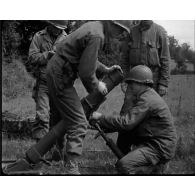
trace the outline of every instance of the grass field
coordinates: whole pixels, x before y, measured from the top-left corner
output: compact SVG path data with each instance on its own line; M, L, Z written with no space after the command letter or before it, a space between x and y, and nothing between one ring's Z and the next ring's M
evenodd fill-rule
M195 75L176 75L171 77L171 78L168 96L166 100L174 116L178 137L178 145L175 157L170 164L168 174L191 174L195 173ZM84 152L80 161L81 171L84 174L116 174L116 170L113 168L116 161L116 158L107 147L101 137L94 141L94 132L90 131L87 135L84 145ZM3 93L2 104L2 111L6 110L21 117L34 116L35 110L35 105L29 90L25 93L18 94L16 98L6 98ZM13 159L21 157L24 153L34 142L31 140L9 139L3 138L2 143L2 159ZM108 95L107 100L98 110L104 113L115 115L119 113L122 105L124 96L120 89L119 85ZM75 85L80 97L86 96L85 90L79 81L76 81ZM50 167L44 167L45 171L51 174L60 173L61 169L54 169ZM117 133L109 135L116 141ZM11 82L10 90L12 90L11 86L14 86L14 81ZM21 87L17 84L16 90ZM3 77L6 76L3 71ZM31 85L30 81L27 85ZM22 79L20 82L24 82Z

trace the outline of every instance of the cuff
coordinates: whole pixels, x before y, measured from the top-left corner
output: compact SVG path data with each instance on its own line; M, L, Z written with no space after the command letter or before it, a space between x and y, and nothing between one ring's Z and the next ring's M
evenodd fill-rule
M158 85L162 85L163 86L168 87L168 81L166 81L160 80L158 83Z

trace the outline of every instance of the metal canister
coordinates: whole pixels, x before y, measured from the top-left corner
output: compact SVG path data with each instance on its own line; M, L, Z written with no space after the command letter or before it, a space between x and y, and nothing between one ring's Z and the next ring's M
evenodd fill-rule
M118 70L114 70L114 71L104 77L102 81L106 84L108 91L109 92L105 95L102 94L98 91L97 90L87 96L81 100L82 105L84 109L87 119L89 118L92 113L92 112L96 111L99 107L106 99L106 95L116 86L123 80L123 74Z

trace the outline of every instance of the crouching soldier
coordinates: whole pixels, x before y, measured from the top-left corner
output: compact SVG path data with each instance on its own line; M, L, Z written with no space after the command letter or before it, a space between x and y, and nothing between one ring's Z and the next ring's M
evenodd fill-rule
M125 81L128 84L127 91L133 94L133 107L130 107L124 115L120 116L106 116L95 111L90 119L96 120L102 128L106 129L106 132L112 132L116 131L124 134L127 138L123 145L126 149L123 153L126 155L116 163L117 167L122 174L163 174L168 161L174 156L176 144L176 132L170 110L165 102L152 87L153 83L153 78L151 70L147 67L143 65L139 65L133 68L132 68L128 76Z

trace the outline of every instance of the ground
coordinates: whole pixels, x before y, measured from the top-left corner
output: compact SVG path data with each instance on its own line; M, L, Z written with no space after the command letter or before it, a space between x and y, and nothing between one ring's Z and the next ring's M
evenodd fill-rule
M191 174L195 173L195 120L194 116L195 104L195 75L178 75L176 76L172 76L171 79L168 97L165 98L169 105L172 113L173 113L178 136L178 145L175 157L171 162L169 167L168 174ZM80 160L80 168L82 173L86 175L96 174L111 175L117 173L114 167L117 159L106 145L103 139L100 137L94 141L94 136L95 132L89 131L85 140L84 147L84 152L82 157ZM2 106L2 111L6 110L21 116L22 117L30 116L34 115L35 106L30 93L25 93L27 94L19 96L8 101L3 101ZM8 159L13 159L21 157L24 153L34 142L28 139L8 139L4 137L2 141L2 154L3 160ZM119 113L123 100L123 94L118 86L108 95L107 100L100 108L99 111L103 113L115 115ZM62 171L62 166L60 164L50 167L44 165L42 169L46 174L60 174ZM80 81L77 81L75 85L80 97L86 96L86 93ZM116 141L117 133L109 135Z

